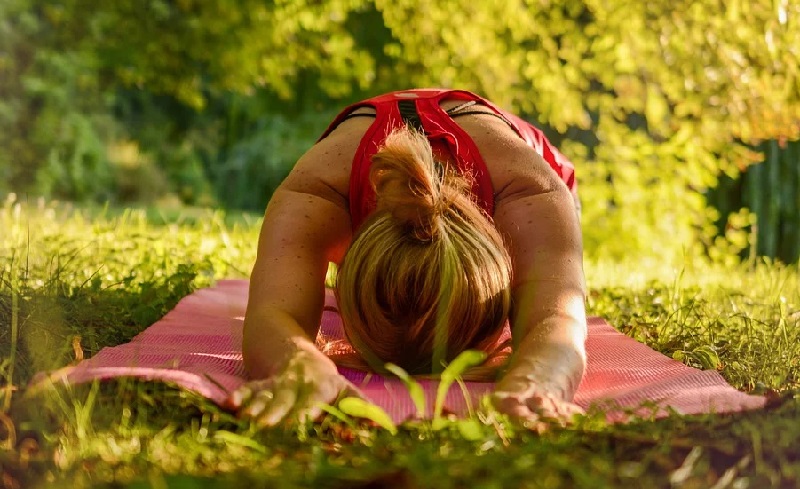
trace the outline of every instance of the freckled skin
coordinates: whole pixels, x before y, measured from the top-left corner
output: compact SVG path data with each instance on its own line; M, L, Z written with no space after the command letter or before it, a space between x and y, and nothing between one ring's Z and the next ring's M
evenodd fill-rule
M514 307L510 316L516 351L508 371L495 388L498 408L521 419L537 419L541 411L557 417L577 412L570 402L585 367L584 343L586 332L581 236L571 193L546 162L520 139L504 122L490 115L468 115L455 119L473 139L487 165L495 195L494 223L506 240L512 258ZM254 407L255 392L274 392L276 383L287 379L288 364L302 369L310 379L307 391L314 402L330 402L342 391L353 393L358 391L337 375L335 366L314 347L324 303L324 286L328 262L339 263L352 238L348 201L350 168L359 141L373 120L361 117L347 120L303 156L273 196L266 211L258 246L258 257L251 276L250 298L246 312L243 342L245 366L252 381L242 391L253 397L235 394L230 405L266 424L274 424L294 409L301 417L317 411L295 399L288 408L280 403L263 401ZM445 100L442 105L446 109L459 103Z

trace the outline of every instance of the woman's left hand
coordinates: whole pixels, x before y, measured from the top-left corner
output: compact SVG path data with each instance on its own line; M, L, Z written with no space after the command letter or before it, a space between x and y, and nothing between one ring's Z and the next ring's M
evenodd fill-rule
M567 400L554 389L549 389L538 383L528 375L517 376L510 372L498 384L492 396L493 404L498 411L520 422L524 425L539 430L544 429L549 422L554 422L562 426L571 423L575 415L583 414L584 410L579 406Z

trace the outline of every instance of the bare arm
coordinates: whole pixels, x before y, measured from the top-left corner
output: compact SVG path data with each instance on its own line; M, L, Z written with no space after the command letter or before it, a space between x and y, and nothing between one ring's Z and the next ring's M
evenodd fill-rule
M566 186L539 155L519 138L503 123L492 117L476 116L463 118L462 126L471 134L489 167L496 195L495 224L507 242L513 265L513 302L510 318L515 349L511 364L496 388L496 394L510 397L503 410L523 418L535 418L538 410L555 414L569 414L578 410L570 403L581 380L585 367L586 316L584 306L585 290L582 260L582 246L580 228L573 198Z
M495 216L496 225L507 238L514 266L513 306L510 318L516 353L505 377L526 376L533 380L547 393L568 401L572 399L585 370L586 319L584 305L585 290L582 266L582 251L580 233L572 197L566 188L558 188L536 195L530 190L498 207Z
M243 351L245 366L250 377L256 379L270 377L298 350L318 353L313 344L318 331L324 300L324 283L329 262L339 262L351 240L351 225L346 194L349 182L350 165L361 136L370 123L356 120L346 122L302 156L288 176L274 194L267 208L259 238L257 258L251 276L249 300L244 322Z
M498 200L495 216L496 226L507 239L514 269L513 302L510 318L515 349L510 365L495 389L495 403L501 411L525 421L538 423L541 417L566 420L582 410L571 402L583 375L586 363L585 344L587 330L584 304L585 290L582 263L582 248L580 230L572 196L564 184L551 173L543 173L540 178L521 177L510 183L503 198ZM529 158L529 165L540 167L547 164L535 154Z
M277 190L267 209L259 240L257 260L251 275L250 296L244 322L243 353L246 370L251 378L265 378L273 374L298 350L315 353L314 340L318 331L324 300L324 283L329 261L338 261L338 255L349 237L349 217L346 210L325 197L302 188L289 180L284 186Z
M333 402L340 394L359 395L356 388L338 374L335 364L316 348L314 341L318 332L324 301L325 278L329 262L339 262L351 238L350 221L344 191L349 173L348 161L352 159L352 146L358 142L358 138L348 137L348 132L341 132L318 144L299 160L292 172L276 191L267 208L259 239L257 258L251 276L249 300L245 316L242 348L245 367L251 380L229 398L228 405L263 425L273 425L283 420L316 418L321 413L320 404Z

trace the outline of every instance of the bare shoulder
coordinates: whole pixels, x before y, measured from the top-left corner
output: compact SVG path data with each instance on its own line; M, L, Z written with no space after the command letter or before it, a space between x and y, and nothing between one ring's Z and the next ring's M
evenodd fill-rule
M543 194L560 189L563 185L558 176L538 153L530 147L502 120L492 115L480 115L461 116L455 120L472 138L479 150L487 166L494 190L496 205L524 196Z
M344 122L325 138L314 145L300 158L290 173L282 183L280 187L280 191L289 191L313 195L320 197L347 208L349 192L349 182L353 159L362 137L373 120L368 118L354 118Z

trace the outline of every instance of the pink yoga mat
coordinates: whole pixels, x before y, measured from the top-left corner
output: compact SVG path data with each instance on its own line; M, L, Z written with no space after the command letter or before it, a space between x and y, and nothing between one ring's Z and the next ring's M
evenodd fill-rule
M128 343L103 349L95 356L81 362L76 366L53 373L49 378L57 382L78 383L122 377L134 377L172 382L220 403L245 381L241 353L242 321L248 296L248 282L244 280L219 281L215 287L199 290L181 300L175 308ZM574 401L585 409L598 402L607 409L609 421L626 420L623 410L634 410L646 403L645 412L651 413L656 405L655 416L665 416L671 409L684 414L738 411L763 407L766 399L740 392L732 387L715 371L702 371L673 360L620 333L599 317L589 318L589 334L587 343L588 367ZM385 409L396 422L418 415L401 381L349 369L340 369L341 373L360 387L368 398ZM335 299L328 293L320 334L330 338L341 338L341 321L335 309ZM459 386L452 386L444 404L451 413L464 414L468 407ZM493 387L491 383L468 382L468 387L473 405ZM438 383L432 379L420 381L428 398L428 412L423 416L429 416Z

